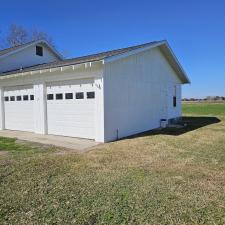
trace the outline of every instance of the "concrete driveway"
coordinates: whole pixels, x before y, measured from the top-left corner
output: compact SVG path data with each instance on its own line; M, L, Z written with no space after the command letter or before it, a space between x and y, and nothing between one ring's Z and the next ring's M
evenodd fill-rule
M100 143L98 143L93 140L76 138L60 136L50 135L45 135L37 134L29 132L16 131L2 130L4 131L0 131L0 136L5 137L13 138L17 138L17 139L31 142L44 144L48 145L57 146L61 148L71 149L72 150L76 150L81 153L85 152L98 145Z

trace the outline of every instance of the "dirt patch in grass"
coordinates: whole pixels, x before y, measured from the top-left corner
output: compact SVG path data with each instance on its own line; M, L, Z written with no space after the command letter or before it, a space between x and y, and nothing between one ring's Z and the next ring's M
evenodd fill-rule
M7 155L8 153L8 151L5 151L1 150L0 153L0 157L3 156Z
M31 148L37 148L43 150L48 150L50 148L55 148L54 146L40 143L27 141L18 139L16 139L15 144L23 145L28 146Z

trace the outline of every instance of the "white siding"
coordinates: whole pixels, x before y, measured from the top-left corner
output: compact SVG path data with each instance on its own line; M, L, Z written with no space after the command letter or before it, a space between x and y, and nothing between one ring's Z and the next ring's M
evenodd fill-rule
M155 128L160 127L160 119L168 119L181 116L181 105L180 82L175 73L166 60L158 48L156 48L125 58L107 63L105 64L104 81L105 126L105 141L115 140L117 137L119 138ZM177 107L173 108L173 88L175 84L177 87Z
M168 119L181 117L182 113L181 100L182 99L181 92L181 85L176 83L177 82L173 83L174 82L167 84L169 85L168 96L168 113L167 117ZM174 88L176 88L177 105L176 107L173 107L173 100L174 92Z
M34 82L34 94L35 98L34 107L35 127L35 133L43 134L47 134L47 112L46 93L46 85L44 81Z
M43 45L38 44L38 46L42 46L43 48L43 56L37 56L36 53L36 45L33 45L24 49L25 50L18 51L18 52L0 59L0 72L9 71L19 69L22 67L27 67L35 65L40 64L46 63L58 60L58 58L50 51Z
M0 87L0 130L4 130L5 128L5 116L4 101L4 88L2 87Z
M98 142L104 142L104 84L103 82L104 80L102 76L98 76L100 77L96 77L95 82L95 140Z

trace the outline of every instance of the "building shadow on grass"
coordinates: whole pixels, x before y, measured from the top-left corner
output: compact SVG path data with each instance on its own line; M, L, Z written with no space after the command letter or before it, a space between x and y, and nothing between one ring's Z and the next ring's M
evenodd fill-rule
M171 135L176 136L181 135L188 132L207 126L213 124L220 123L218 122L222 121L215 117L182 117L182 121L177 123L178 126L176 127L169 127L161 129L156 129L148 131L134 135L130 136L124 139L128 139L136 137L140 137L156 135L162 134L165 135Z

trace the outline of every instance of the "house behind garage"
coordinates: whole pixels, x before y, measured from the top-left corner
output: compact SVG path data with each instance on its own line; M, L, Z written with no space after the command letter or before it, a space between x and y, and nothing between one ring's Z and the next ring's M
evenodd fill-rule
M101 53L72 59L65 59L53 48L46 41L40 40L0 51L0 129L15 130L33 132L40 134L50 134L92 139L99 142L106 142L159 127L161 119L168 120L181 117L181 85L190 81L166 41L160 41Z

